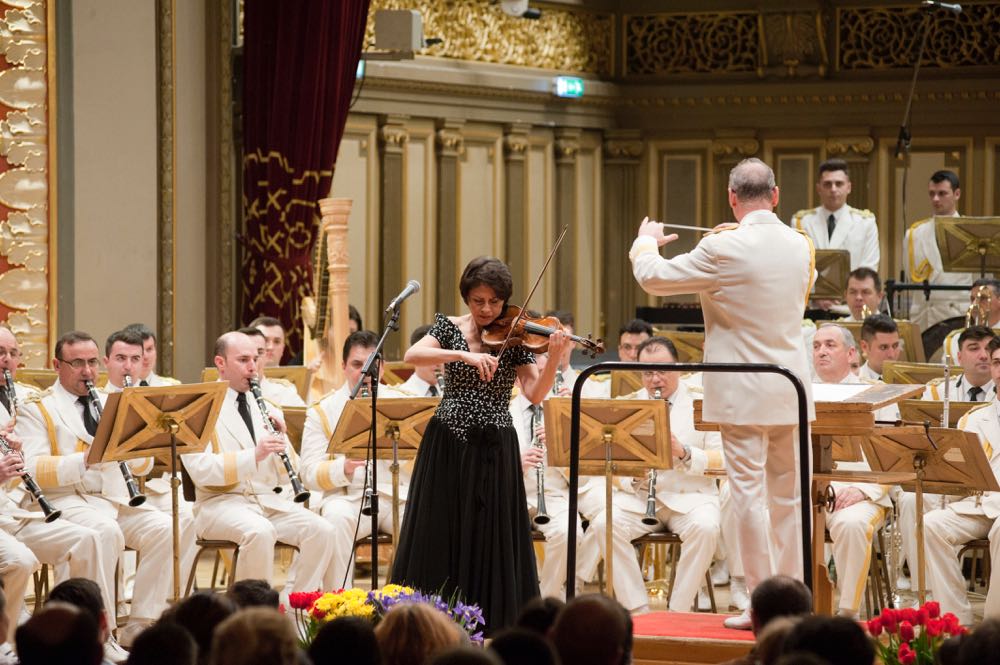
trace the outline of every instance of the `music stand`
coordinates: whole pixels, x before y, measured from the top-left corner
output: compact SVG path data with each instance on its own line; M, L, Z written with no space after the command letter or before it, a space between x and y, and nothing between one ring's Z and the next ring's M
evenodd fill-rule
M286 427L286 434L296 454L301 454L301 443L308 407L301 407L288 406L280 408Z
M179 540L178 455L203 451L212 435L229 384L222 382L157 387L136 387L109 394L87 457L88 464L129 460L151 456L170 465L171 481L173 557L173 602L177 601L180 595Z
M995 272L1000 271L1000 217L946 217L934 216L936 239L942 261L942 270L946 272L964 272L979 273L982 279L988 271Z
M671 340L674 344L677 350L677 362L702 362L704 353L705 332L697 332L669 330L658 329L654 328L655 334Z
M949 401L949 420L947 424L943 423L943 401L910 399L899 402L900 415L901 419L908 424L922 424L927 422L933 425L938 423L942 427L956 428L958 421L969 411L985 403L979 402Z
M887 472L912 470L916 475L915 482L902 484L905 490L913 487L916 495L918 600L922 605L926 599L923 518L923 493L925 488L945 493L962 493L988 491L1000 491L1000 487L977 434L961 430L925 426L895 427L875 432L862 443L870 465L873 469Z
M611 381L610 394L612 398L617 398L630 395L638 391L643 387L640 376L638 372L616 371L611 373Z
M672 468L671 440L667 404L664 400L615 400L583 399L581 405L580 474L605 475L606 542L605 563L608 596L613 597L613 535L612 502L613 476L643 476L649 469L666 470ZM568 467L570 459L570 435L572 411L572 399L567 397L554 397L544 401L544 415L549 463L556 467Z
M377 401L376 407L377 411L375 453L376 459L389 459L392 479L392 552L389 563L390 575L392 567L400 529L399 502L399 459L413 459L416 455L425 430L440 401L440 397L421 397L417 398L387 398ZM371 427L371 398L357 398L347 402L328 445L328 455L343 454L348 458L363 459L367 457ZM372 565L377 568L378 564L377 545L377 533L372 532ZM372 486L373 501L378 501L378 489Z
M923 363L892 361L886 360L883 366L883 378L886 383L897 384L925 384L934 379L942 379L944 372L944 365L935 363ZM953 365L950 369L950 377L960 376L964 371L961 366Z
M278 366L263 368L263 377L269 379L281 379L292 383L300 397L308 403L308 390L309 374L307 368L302 366ZM210 382L217 381L219 377L218 369L212 366L203 368L201 375L201 382ZM282 410L287 407L281 406Z
M828 299L839 300L843 298L850 270L850 254L847 250L835 249L816 249L815 254L815 268L818 274L809 298L823 300Z

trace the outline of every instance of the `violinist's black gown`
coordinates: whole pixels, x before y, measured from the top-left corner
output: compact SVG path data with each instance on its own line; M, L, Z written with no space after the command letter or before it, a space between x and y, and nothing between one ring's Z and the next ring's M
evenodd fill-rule
M508 409L517 366L535 362L531 352L513 346L504 352L491 383L481 382L477 369L456 361L445 366L445 393L425 432L414 465L391 581L429 593L441 591L446 600L456 589L464 602L480 604L485 618L487 635L513 623L525 601L540 594L517 437ZM445 349L469 350L461 329L444 315L438 313L429 334Z

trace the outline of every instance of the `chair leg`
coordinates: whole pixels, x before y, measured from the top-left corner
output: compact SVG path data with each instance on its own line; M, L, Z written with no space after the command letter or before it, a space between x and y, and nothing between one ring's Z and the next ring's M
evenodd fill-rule
M677 562L679 558L680 543L671 543L670 546L671 566L671 570L669 578L666 599L667 606L669 607L676 578L676 574Z
M718 613L717 608L711 576L710 568L706 573L705 577L710 601L711 612L714 614Z
M227 588L232 588L233 584L235 584L235 572L237 568L238 561L240 549L238 546L233 550L232 561L232 569L229 575L229 582Z
M201 557L206 548L200 547L197 551L192 564L187 580L185 592L185 597L190 596L194 583L198 564Z

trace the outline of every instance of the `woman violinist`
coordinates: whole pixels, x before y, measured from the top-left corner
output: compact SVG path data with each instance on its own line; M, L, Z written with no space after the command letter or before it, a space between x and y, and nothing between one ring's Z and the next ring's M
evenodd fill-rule
M440 590L446 599L456 590L464 602L481 605L488 634L513 623L524 602L539 594L538 581L517 438L509 412L512 387L517 377L528 400L540 404L553 385L558 363L550 363L540 372L531 353L520 346L507 346L499 357L486 351L482 339L484 329L503 315L514 286L508 265L493 257L478 257L467 265L460 280L460 293L470 313L455 318L437 314L429 333L406 352L403 360L417 366L445 363L445 391L435 415L425 429L412 474L403 522L391 579L431 594ZM571 342L560 329L549 336L549 352L560 356Z

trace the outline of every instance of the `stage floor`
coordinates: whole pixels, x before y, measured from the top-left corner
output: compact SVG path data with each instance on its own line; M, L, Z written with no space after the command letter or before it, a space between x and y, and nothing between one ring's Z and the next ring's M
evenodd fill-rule
M729 614L687 613L673 613L662 611L634 617L634 665L699 664L715 664L745 655L753 645L754 637L750 631L729 630L722 623Z

